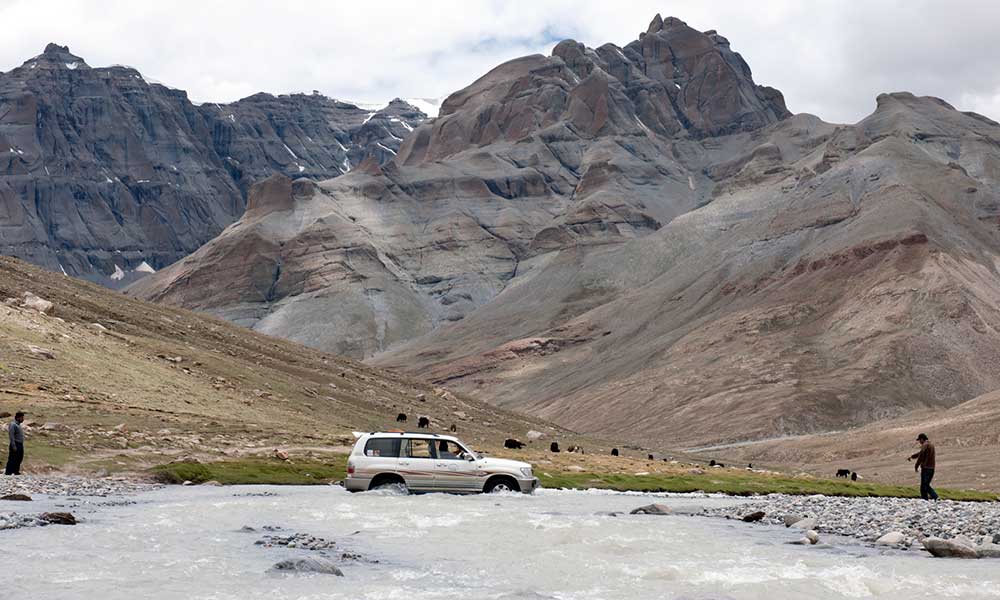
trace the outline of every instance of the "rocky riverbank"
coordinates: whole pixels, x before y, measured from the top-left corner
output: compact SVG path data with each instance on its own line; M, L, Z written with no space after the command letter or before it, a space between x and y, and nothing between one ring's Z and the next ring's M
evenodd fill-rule
M727 507L705 508L700 514L707 516L743 520L772 525L797 526L824 534L852 537L871 544L906 549L919 549L928 547L923 541L931 538L954 541L965 546L980 547L1000 543L1000 502L956 502L943 500L935 502L897 498L844 498L840 497L771 495L758 500Z
M15 494L73 497L102 497L131 495L153 489L160 486L121 477L84 477L60 475L22 475L0 477L0 496Z
M70 512L63 512L63 508L81 508L87 504L121 504L131 502L121 497L153 489L157 486L121 478L89 478L69 476L53 476L24 475L20 476L7 476L0 478L0 530L6 530L49 525L75 525L78 519ZM35 501L43 499L59 501L59 512L20 512L24 510L30 511Z

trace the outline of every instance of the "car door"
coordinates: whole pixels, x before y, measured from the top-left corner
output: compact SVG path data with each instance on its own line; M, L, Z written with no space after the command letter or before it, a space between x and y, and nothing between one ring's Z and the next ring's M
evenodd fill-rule
M408 438L403 440L403 445L398 463L400 475L404 478L408 487L411 491L428 491L436 489L435 470L435 458L433 440L424 438Z
M461 492L482 491L482 482L479 476L477 463L466 458L468 451L454 441L444 440L435 440L436 456L435 469L438 488L448 491Z
M401 440L397 438L373 437L367 441L364 451L365 459L357 462L364 467L357 470L355 476L371 479L380 474L397 472L400 453Z

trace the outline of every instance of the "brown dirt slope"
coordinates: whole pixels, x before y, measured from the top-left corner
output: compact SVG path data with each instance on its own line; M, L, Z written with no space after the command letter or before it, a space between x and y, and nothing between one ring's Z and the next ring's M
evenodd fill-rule
M916 451L915 437L922 432L927 433L937 447L936 485L996 491L1000 477L1000 391L989 393L944 411L919 411L901 418L882 422L853 430L768 440L703 450L702 455L723 455L734 461L754 461L764 463L777 463L829 476L838 469L847 468L858 472L864 477L881 481L913 484L916 480L912 464L905 459Z
M168 461L180 455L208 457L270 455L278 447L300 454L329 452L353 442L350 431L395 427L398 412L408 413L408 428L415 429L417 416L430 416L435 430L443 431L455 422L459 435L482 447L497 448L507 436L523 438L528 429L554 432L546 425L402 376L277 339L273 339L204 315L138 301L101 287L39 269L12 258L0 257L0 302L30 292L55 304L48 316L12 303L0 303L0 412L28 411L28 464L78 462L116 469Z

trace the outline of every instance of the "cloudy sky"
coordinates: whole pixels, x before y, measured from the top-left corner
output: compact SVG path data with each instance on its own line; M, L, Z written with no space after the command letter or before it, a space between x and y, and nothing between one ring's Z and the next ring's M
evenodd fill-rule
M994 45L1000 25L1000 2L953 0L949 2L916 0L711 2L675 0L524 0L398 1L283 0L137 2L120 0L0 0L0 22L8 25L0 39L0 70L9 70L40 52L48 41L64 44L94 67L127 63L151 78L187 91L197 101L231 101L262 90L274 93L315 90L342 99L381 101L396 97L441 97L467 84L501 61L525 54L550 51L556 41L570 37L593 47L609 41L623 46L637 37L656 13L677 16L698 29L717 29L750 64L757 82L781 89L792 112L812 112L831 122L855 122L873 110L879 92L904 90L942 97L962 110L975 110L1000 121L1000 54Z

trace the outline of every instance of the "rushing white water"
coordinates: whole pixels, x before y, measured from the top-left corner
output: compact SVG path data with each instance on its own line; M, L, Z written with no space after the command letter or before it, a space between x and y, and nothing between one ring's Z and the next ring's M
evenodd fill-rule
M1000 598L1000 561L934 559L918 552L878 551L844 540L832 540L829 546L803 547L784 544L801 534L789 530L700 517L670 516L598 516L598 511L625 511L653 501L674 505L716 504L733 500L544 490L533 496L511 495L474 496L349 494L339 487L174 487L141 494L126 506L99 506L56 498L33 503L32 510L70 509L85 520L78 526L54 526L0 532L5 558L4 597L59 599L340 599L691 599L962 598ZM282 526L287 533L302 532L337 541L338 551L356 552L379 563L344 562L345 577L313 574L277 575L267 571L278 560L311 554L305 550L255 546L263 525ZM240 532L245 524L259 529L256 533ZM278 496L246 496L268 491Z

